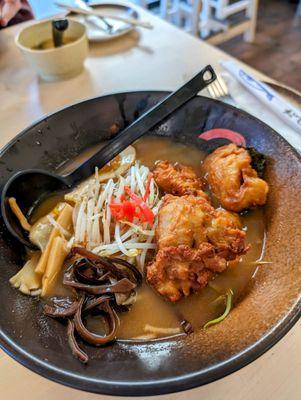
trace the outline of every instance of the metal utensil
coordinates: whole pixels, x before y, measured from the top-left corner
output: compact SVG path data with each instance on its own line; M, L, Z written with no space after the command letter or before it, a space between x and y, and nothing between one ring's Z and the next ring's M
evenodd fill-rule
M34 169L20 171L15 174L8 180L3 189L1 201L1 209L3 218L7 228L13 236L26 246L33 247L28 238L28 234L21 228L19 222L13 213L8 202L8 198L13 197L17 199L22 199L22 212L27 216L33 205L45 194L57 191L70 189L80 181L87 178L92 175L96 165L100 169L123 150L153 128L172 113L198 94L198 92L205 88L215 80L216 76L212 67L208 65L180 88L171 94L147 111L126 128L92 156L81 164L73 171L67 175L62 176L42 170Z
M52 23L52 34L53 42L55 47L59 47L62 46L63 42L63 36L66 29L68 28L69 24L68 20L66 19L59 19L57 20L53 20Z
M209 87L208 85L208 91L211 97L215 99L221 99L225 97L229 96L229 91L225 81L224 80L218 73L216 79Z
M103 14L99 11L92 9L92 11L83 9L65 4L60 2L55 2L55 4L66 9L66 10L79 14L91 16L96 16L104 18L113 19L135 26L141 27L143 28L152 29L153 27L149 22L145 21L140 21L136 19L132 18L124 17L116 15L111 15Z
M231 96L229 92L229 90L225 81L221 75L217 74L216 75L216 80L207 88L210 96L214 99L221 100L228 104L232 105L238 108L240 108L240 107Z
M104 18L99 16L91 15L86 17L88 21L98 28L108 33L112 32L113 30L113 25L112 25ZM84 0L74 0L74 5L80 9L90 11L94 11L92 7L87 4Z

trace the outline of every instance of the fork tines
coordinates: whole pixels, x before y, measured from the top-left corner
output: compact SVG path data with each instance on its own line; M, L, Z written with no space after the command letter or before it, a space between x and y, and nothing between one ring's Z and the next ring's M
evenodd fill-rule
M215 81L208 86L208 90L211 97L216 99L221 98L228 96L229 92L226 84L223 78L219 75L217 75L217 77Z

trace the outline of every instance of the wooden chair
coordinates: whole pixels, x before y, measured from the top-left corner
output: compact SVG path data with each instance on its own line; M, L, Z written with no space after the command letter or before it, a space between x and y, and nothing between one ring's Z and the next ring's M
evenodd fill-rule
M186 29L189 32L197 36L199 32L200 15L202 6L202 0L189 0L185 1L177 0L160 0L160 16L164 19Z
M160 13L161 17L174 23L179 26L183 27L189 32L204 39L213 44L218 44L240 34L244 34L244 39L250 42L254 41L256 28L258 0L238 0L230 2L230 0L161 0L160 5ZM246 19L240 23L231 26L227 18L239 12L245 12ZM221 31L215 35L212 34Z

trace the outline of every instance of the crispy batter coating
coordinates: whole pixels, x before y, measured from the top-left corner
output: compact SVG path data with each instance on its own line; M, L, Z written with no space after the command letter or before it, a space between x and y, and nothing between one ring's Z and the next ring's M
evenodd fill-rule
M225 210L220 209L218 210L214 210L215 215L211 220L210 226L207 227L207 240L214 245L217 250L218 254L221 255L228 260L234 260L238 256L245 254L249 247L245 243L245 239L246 233L242 229L241 223L239 215L233 213Z
M188 296L192 290L198 290L206 286L208 282L213 275L213 272L222 272L226 267L226 261L214 254L214 246L208 243L203 243L198 250L185 245L181 245L177 247L167 247L162 249L157 253L155 261L147 268L147 276L148 280L155 289L169 300L174 302L180 299L183 295Z
M156 182L160 189L166 193L169 193L177 196L181 196L187 194L200 195L204 195L205 198L207 196L202 191L202 182L197 176L194 170L189 166L184 165L177 163L173 165L168 161L159 161L156 165L153 171L153 175Z
M217 149L205 159L203 166L206 176L208 182L212 191L225 209L232 211L239 212L247 208L258 205L264 205L266 201L267 195L269 189L268 184L257 176L257 172L251 167L251 158L247 150L239 147L234 144L230 144Z
M202 191L202 184L192 168L179 164L173 165L167 161L162 161L157 164L154 170L154 178L160 189L167 193L164 197L158 216L158 224L155 237L158 245L158 252L154 260L147 267L147 278L150 284L162 295L171 301L176 301L185 296L206 286L208 282L215 273L220 273L226 269L229 261L236 260L242 255L246 253L249 247L245 243L245 233L241 228L240 220L238 215L222 209L216 209L210 204L208 196ZM259 180L256 173L250 166L251 158L243 148L249 158L244 171L249 183L252 178ZM225 171L222 171L221 180Z
M184 245L191 247L196 243L197 247L201 243L206 240L206 225L208 225L211 219L211 215L214 211L213 208L205 198L188 195L179 197L168 194L163 197L163 203L159 211L158 222L158 226L156 230L156 239L159 249L166 247Z
M223 210L215 210L209 202L203 197L188 195L179 197L167 194L163 199L163 203L158 214L158 226L156 230L156 239L159 250L153 262L147 266L147 278L150 284L162 295L171 301L178 301L183 295L187 296L192 291L198 290L206 286L214 273L223 271L227 266L227 261L235 259L246 252L248 248L245 244L245 232L241 230L239 216Z

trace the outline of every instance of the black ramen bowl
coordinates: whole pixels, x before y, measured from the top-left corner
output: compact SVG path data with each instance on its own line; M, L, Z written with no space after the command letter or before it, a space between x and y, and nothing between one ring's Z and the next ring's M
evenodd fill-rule
M96 348L82 344L90 359L88 365L83 365L74 358L69 350L64 326L57 321L43 316L41 306L37 299L22 295L8 283L9 278L21 268L24 251L23 247L14 241L0 220L0 290L1 302L0 325L0 344L9 355L30 369L52 380L80 389L93 392L118 395L153 395L184 390L208 383L233 372L254 360L276 343L293 325L300 315L300 299L301 279L299 250L301 246L300 224L301 206L301 173L299 156L287 142L269 127L242 111L217 101L197 96L149 134L169 137L176 141L190 143L203 150L209 151L226 142L222 140L205 141L198 137L202 132L215 128L227 128L243 134L247 144L268 156L266 178L270 186L269 198L265 210L267 237L265 257L273 263L267 267L259 269L251 289L233 310L224 322L205 331L200 330L189 336L145 343L117 342L103 348ZM68 107L33 124L14 139L2 150L0 157L0 188L15 171L30 168L40 168L50 171L54 171L86 149L112 136L111 125L117 123L122 129L167 94L162 92L135 92L110 95L93 99Z

